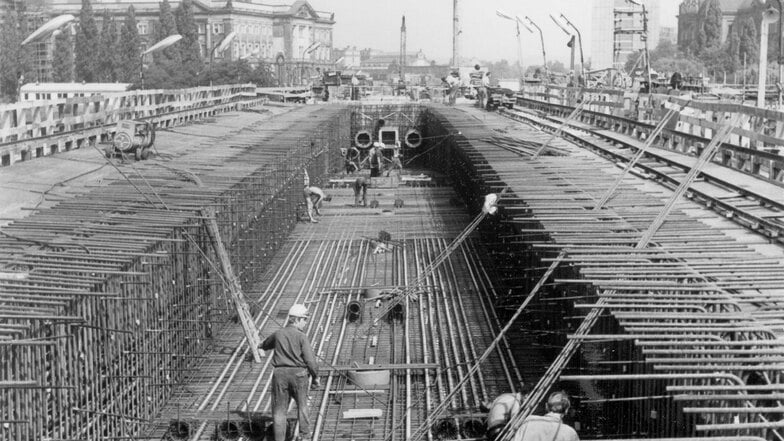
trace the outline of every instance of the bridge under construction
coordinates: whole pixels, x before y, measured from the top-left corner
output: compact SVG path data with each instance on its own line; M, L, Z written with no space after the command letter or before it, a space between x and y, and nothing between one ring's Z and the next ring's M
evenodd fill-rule
M0 440L258 440L271 439L271 357L247 343L283 327L289 306L304 302L312 312L307 331L319 360L321 386L310 390L309 408L315 440L431 440L484 439L485 403L504 392L524 392L523 404L500 437L509 441L527 415L542 413L545 397L559 389L572 396L572 409L564 419L583 439L784 440L784 299L784 202L782 161L777 151L784 116L774 112L662 98L645 123L614 114L613 96L543 101L534 96L518 96L515 108L492 113L465 104L452 107L437 103L377 102L299 106L265 104L234 87L224 99L193 93L183 108L132 115L158 126L153 156L144 160L105 154L97 145L111 137L106 118L65 116L65 130L31 133L18 116L1 119L0 189ZM369 179L368 206L356 206L352 182L367 173L365 152L375 141L395 146L403 165ZM315 224L307 221L302 191L305 176L328 195ZM499 195L497 214L481 209L487 194ZM290 436L296 436L296 410L291 410ZM31 126L55 124L45 117Z

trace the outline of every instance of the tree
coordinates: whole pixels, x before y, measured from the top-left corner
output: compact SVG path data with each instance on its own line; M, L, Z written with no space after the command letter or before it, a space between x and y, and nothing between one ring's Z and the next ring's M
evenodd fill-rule
M55 38L52 66L52 80L55 82L73 82L74 51L73 50L73 41L69 31L65 30L57 34Z
M739 44L738 49L739 59L741 63L745 55L749 63L752 63L759 58L759 39L756 25L754 21L751 17L745 17L742 21L739 27Z
M94 14L90 0L82 0L82 5L79 17L80 23L76 34L75 57L75 74L77 81L94 82L98 79L100 48L99 33Z
M567 68L566 67L561 61L551 61L549 62L548 63L548 70L553 73L564 73L568 72Z
M119 46L119 37L116 24L109 12L105 9L102 19L102 23L99 60L98 79L104 82L112 82L117 81L119 57L118 58Z
M708 0L701 6L701 14L703 18L698 35L698 47L700 51L704 49L718 47L721 43L722 17L721 7L718 0Z
M649 56L652 70L661 73L671 73L678 72L685 76L696 76L702 73L705 67L703 63L688 56L678 49L676 45L663 39L653 50L649 51ZM639 51L629 55L625 65L625 70L630 73L630 71L640 56Z
M273 75L274 70L273 65L265 63L259 63L253 71L248 81L253 83L260 87L270 87L276 85L274 74Z
M171 35L179 34L175 17L168 0L163 0L159 6L159 20L154 32L155 38L155 43ZM171 46L163 50L153 53L153 59L157 62L163 58L179 63L181 59L180 49L175 46Z
M194 16L192 0L183 0L176 12L176 17L177 29L179 33L184 38L177 44L180 50L183 67L187 70L195 77L202 69L203 65L201 55L200 45L198 37L198 28Z
M138 75L141 70L141 42L138 31L134 7L132 5L128 8L121 31L121 39L118 48L118 64L119 74L116 78L120 81L128 83L135 83L139 79Z
M18 96L18 87L26 81L33 79L32 60L30 45L23 47L19 45L28 32L26 21L24 17L24 10L13 11L8 9L3 18L4 25L0 28L0 97L5 100L15 101Z

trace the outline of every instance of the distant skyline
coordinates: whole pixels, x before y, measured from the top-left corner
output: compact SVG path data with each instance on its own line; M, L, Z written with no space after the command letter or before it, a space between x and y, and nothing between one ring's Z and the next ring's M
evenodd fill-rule
M354 0L309 0L314 9L335 12L336 22L333 33L334 47L356 46L360 48L372 48L390 52L398 52L399 44L401 17L406 15L408 52L415 52L421 49L429 58L446 64L452 56L452 0L377 0L370 2L358 2ZM545 2L528 0L460 0L460 11L462 28L460 56L490 61L508 60L511 64L517 61L517 49L515 23L497 16L495 11L499 9L512 15L528 16L542 28L548 60L557 60L566 64L570 52L566 46L567 36L553 23L548 14L558 17L562 12L581 31L586 58L590 52L592 0L549 0ZM533 34L521 28L524 65L541 64L542 56L538 32ZM682 0L660 0L662 9L662 26L676 26L678 6Z

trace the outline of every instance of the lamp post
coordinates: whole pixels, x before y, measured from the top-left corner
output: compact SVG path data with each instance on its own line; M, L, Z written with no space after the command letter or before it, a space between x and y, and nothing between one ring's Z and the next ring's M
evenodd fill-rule
M759 107L765 107L767 70L767 63L768 31L769 25L779 19L779 12L772 7L764 12L761 24L759 58L758 88L757 105Z
M145 55L153 53L153 52L167 48L181 40L183 38L180 34L175 34L167 37L163 39L146 50L141 53L140 58L140 84L142 89L144 89L144 65L143 63Z
M572 24L564 14L561 14L560 17L565 20L568 26L574 29L578 37L578 41L580 48L581 73L581 75L585 82L585 76L584 55L581 34L578 28Z
M779 33L778 42L779 50L778 59L779 71L778 82L779 80L778 89L779 92L778 97L778 103L780 108L782 105L782 87L784 87L784 16L784 0L777 0L779 7Z
M41 40L51 33L68 23L76 19L72 14L65 14L56 17L50 20L41 26L32 33L24 40L21 42L20 46L23 46L31 42Z
M574 69L575 67L575 56L574 35L559 21L552 15L550 14L551 19L570 39L567 45L570 49L571 54L570 61L570 70L571 76L570 80L572 84L576 84L575 77L574 79L575 73Z
M208 73L209 77L209 83L211 87L213 82L212 76L214 60L214 56L216 52L221 53L225 51L237 35L235 31L231 31L228 35L227 33L224 38L211 49L210 54L209 69Z
M317 41L303 49L301 56L300 75L300 85L303 85L304 73L305 55L310 54L321 46L321 42Z
M520 24L531 32L534 32L524 24L518 17L514 17L500 10L496 10L496 15L502 18L513 21L516 26L516 34L518 50L518 65L521 85L524 79L524 72L522 52L522 48L520 32Z
M546 53L544 44L543 35L541 28L527 16L525 18L531 26L535 27L538 31L540 35L540 39L542 51L544 66L545 77L547 78L548 69L547 62Z
M63 14L51 19L38 28L20 43L20 46L24 46L30 43L39 43L51 36L63 26L75 20L74 16L70 14ZM36 78L40 81L41 59L40 51L36 51ZM21 79L23 74L21 71L17 80L17 98L19 95L19 90L21 87Z

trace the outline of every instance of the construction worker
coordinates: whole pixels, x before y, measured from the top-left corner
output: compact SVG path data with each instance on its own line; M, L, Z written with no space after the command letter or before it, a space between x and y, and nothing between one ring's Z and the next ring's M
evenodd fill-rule
M579 441L579 437L573 428L563 423L563 417L570 407L570 401L568 396L565 392L559 391L551 394L547 401L546 405L548 412L545 416L538 416L532 415L527 417L515 434L513 441Z
M364 177L360 176L355 180L353 184L354 196L354 205L359 206L361 200L362 206L366 206L367 186L367 182Z
M314 209L317 215L321 215L319 208L322 201L325 197L325 194L319 187L306 185L303 191L303 195L307 205L307 211L310 222L314 223L318 223L318 221L314 219L313 214Z
M384 145L380 143L374 143L371 147L368 152L368 159L370 171L370 177L377 177L381 176L381 154L376 144Z
M275 441L285 441L286 436L288 407L292 398L297 402L298 414L300 440L310 440L310 423L307 411L308 393L310 378L314 387L319 387L318 366L309 340L304 331L309 316L307 307L302 304L294 304L288 311L289 320L287 326L277 331L263 341L260 347L264 350L274 350L272 361L274 368L271 387L274 437Z
M350 81L351 83L351 93L350 93L352 101L360 99L359 98L359 84L360 84L359 80L356 75L357 74L353 74Z
M476 105L480 108L484 108L486 93L486 89L484 85L484 79L485 75L481 70L480 64L476 64L474 67L474 71L469 74L471 86L475 89L476 95Z
M453 71L447 78L446 76L446 81L449 87L448 104L452 106L455 105L458 92L459 91L460 83L459 73L457 71Z
M519 412L523 397L523 393L503 393L497 397L490 405L484 405L488 410L486 419L487 437L488 441L494 441L504 428L509 421L512 415Z

